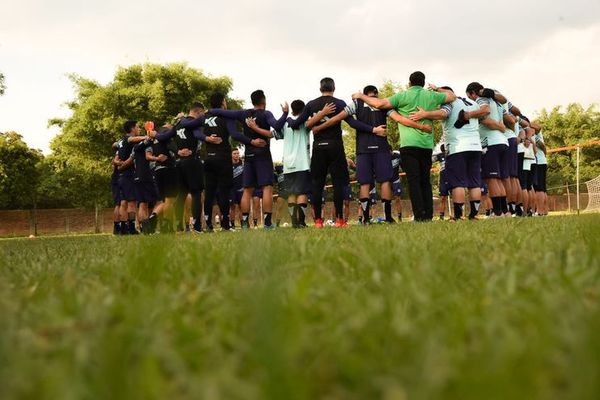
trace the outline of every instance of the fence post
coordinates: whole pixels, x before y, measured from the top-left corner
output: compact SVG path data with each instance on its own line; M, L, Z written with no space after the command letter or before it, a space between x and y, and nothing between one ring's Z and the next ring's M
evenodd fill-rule
M568 203L568 212L570 213L572 212L571 207L570 192L568 182L566 182L567 199Z
M99 222L99 213L98 204L99 203L95 202L95 234L100 233Z
M576 189L577 197L576 202L577 200L577 213L579 216L580 210L580 147L578 144L577 148L576 159L576 183L577 187Z

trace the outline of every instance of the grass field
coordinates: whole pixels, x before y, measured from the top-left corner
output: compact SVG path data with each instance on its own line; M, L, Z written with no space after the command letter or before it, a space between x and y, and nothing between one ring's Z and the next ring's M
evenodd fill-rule
M0 240L0 399L42 399L438 399L600 399L600 215L579 216L456 223L411 224L300 231L249 232L195 236L112 237L100 236Z

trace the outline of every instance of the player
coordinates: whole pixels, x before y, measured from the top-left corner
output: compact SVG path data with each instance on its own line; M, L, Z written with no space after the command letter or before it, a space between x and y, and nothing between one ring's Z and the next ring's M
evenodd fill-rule
M243 193L243 172L244 166L243 161L240 156L240 152L238 148L233 148L231 153L232 163L232 186L230 194L230 216L232 229L235 229L235 222L237 218L241 222L241 214L240 205Z
M287 103L282 106L283 115L277 121L271 112L266 110L266 96L262 90L256 90L251 95L252 109L235 111L227 110L209 110L217 115L244 122L244 134L250 141L245 147L245 163L243 176L244 186L244 192L241 205L242 213L242 228L247 230L251 199L255 189L260 188L263 194L264 224L264 229L272 229L273 173L273 163L269 143L272 136L270 129L281 130L288 116L288 107ZM253 121L253 126L248 125L248 121Z

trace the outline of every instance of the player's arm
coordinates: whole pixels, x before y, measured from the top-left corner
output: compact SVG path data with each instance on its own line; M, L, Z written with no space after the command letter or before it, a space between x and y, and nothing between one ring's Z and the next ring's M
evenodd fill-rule
M189 119L189 120L184 118L179 121L177 125L178 127L188 129L193 129L198 128L204 125L205 120L205 116L204 114L194 119Z
M246 125L255 132L262 136L267 138L269 139L273 137L273 135L271 131L259 127L256 123L255 119L253 118L246 118L245 121Z
M491 130L497 130L503 132L507 131L505 125L494 120L489 118L484 119L479 122L486 127Z
M305 107L301 114L295 119L289 118L287 119L288 125L292 130L296 130L304 123L309 119L310 113L310 103L308 103ZM307 123L306 125L310 130L310 128Z
M415 120L403 116L395 111L391 111L388 116L398 123L404 126L414 128L423 131L427 133L432 133L432 126L428 124L424 124L420 123Z
M315 124L329 114L331 109L335 111L335 106L333 103L329 103L324 106L324 108L308 120L310 122L314 120L314 124L310 127L308 127L308 121L307 123L307 127L312 130L313 134L317 134L321 131L338 123L347 118L349 115L347 111L343 111L330 118L322 124L315 126L313 125Z
M493 89L488 88L484 88L479 93L481 97L490 98L488 99L493 99L499 103L504 105L507 101L506 97L497 91Z
M283 114L277 121L271 112L267 111L265 113L266 118L268 123L273 129L277 131L281 131L287 120L289 111L289 106L287 102L281 105Z
M480 108L478 110L470 111L471 112L465 111L464 116L466 120L468 120L474 118L481 119L485 119L490 113L490 109L488 104L479 104Z
M124 170L128 168L134 164L133 155L126 160L121 163L117 168L119 169L117 170Z
M505 126L514 126L516 122L516 118L508 113L503 115L503 121Z
M116 154L112 161L112 165L117 166L121 165L123 161L119 158L118 154Z
M358 120L351 116L344 119L352 128L358 131L363 132L369 132L378 136L386 136L386 129L385 125L376 126L376 127L370 125Z
M359 99L363 101L370 106L382 110L386 110L393 109L393 107L389 100L386 98L370 97L364 94L359 92L352 95L352 99L355 100Z
M230 136L235 140L246 145L250 145L252 141L251 139L247 137L243 134L239 132L236 128L234 120L230 119L226 119L226 128Z
M456 100L456 96L452 90L444 89L432 84L429 84L428 88L436 92L444 94L445 96L444 101L443 99L442 104L446 104L451 103Z
M128 142L131 143L135 144L140 143L148 139L148 136L132 136L128 137Z
M512 114L516 116L521 117L523 116L520 109L517 106L513 105L512 106L509 110Z
M421 120L425 119L434 120L443 120L448 117L448 113L445 109L440 109L431 111L427 111L421 108L422 107L417 107L417 111L412 112L409 118L404 117L400 116L403 120L408 120L412 122Z
M167 141L174 137L176 134L176 129L175 127L171 127L171 128L155 134L155 139L162 142Z

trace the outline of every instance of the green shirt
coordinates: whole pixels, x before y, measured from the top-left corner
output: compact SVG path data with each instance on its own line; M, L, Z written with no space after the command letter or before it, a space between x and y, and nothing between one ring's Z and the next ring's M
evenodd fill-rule
M406 117L412 112L417 111L417 107L420 107L427 111L437 110L440 105L444 104L446 97L444 93L425 90L420 86L412 86L406 91L400 92L388 98L388 100L394 109L400 114ZM400 147L417 147L429 149L433 149L433 134L421 131L417 129L398 124L400 136ZM432 120L422 120L421 123L428 124L432 124Z

